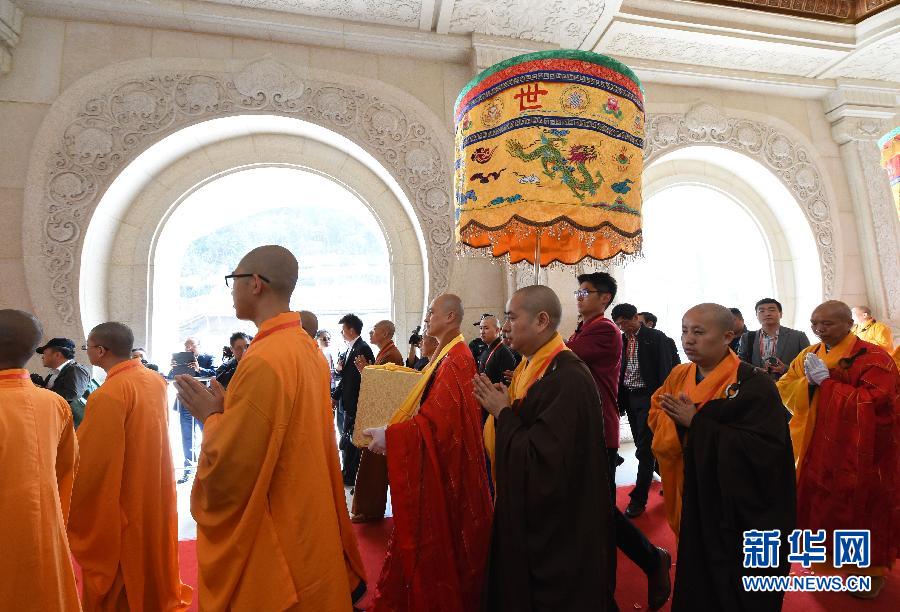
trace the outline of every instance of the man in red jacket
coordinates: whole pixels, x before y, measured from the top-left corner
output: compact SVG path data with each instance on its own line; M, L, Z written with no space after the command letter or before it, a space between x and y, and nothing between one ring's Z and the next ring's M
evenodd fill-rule
M648 576L648 606L653 611L663 606L671 593L669 570L672 561L668 551L653 545L615 506L615 471L618 463L619 431L618 384L621 371L622 335L614 322L604 316L606 309L614 299L617 291L617 283L611 275L601 272L578 275L579 288L574 292L581 321L567 342L568 347L587 364L597 385L602 404L605 441L609 466L611 496L613 501L617 546Z

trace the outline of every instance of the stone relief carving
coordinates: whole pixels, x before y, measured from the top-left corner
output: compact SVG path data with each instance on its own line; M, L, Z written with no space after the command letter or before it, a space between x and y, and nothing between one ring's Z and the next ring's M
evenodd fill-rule
M425 236L432 296L443 291L448 283L453 237L449 163L438 135L417 115L359 87L299 78L290 68L269 58L252 63L237 73L159 71L132 75L85 101L69 119L57 146L50 152L43 186L44 233L41 248L57 313L66 324L73 323L76 311L77 275L76 263L87 224L107 187L127 164L158 140L188 125L226 115L259 113L284 115L321 125L359 144L391 173L409 198Z
M554 43L566 48L578 48L585 39L594 25L601 17L605 8L605 0L499 0L488 2L477 0L456 0L453 6L450 23L450 31L456 33L477 33L528 39L533 41Z
M371 22L394 25L418 26L422 5L422 0L344 0L337 2L330 0L207 0L215 3L286 12L367 22Z
M661 36L641 35L628 32L622 32L603 44L603 52L614 55L660 61L771 73L802 76L812 75L829 60L830 56L819 56L785 52L773 53L772 49L760 48L746 48L735 45L719 44L706 37L696 36L694 41L682 40Z
M690 145L711 144L729 148L753 158L779 177L800 205L811 227L818 249L823 280L823 293L827 298L835 295L836 254L830 209L821 174L806 149L778 130L766 124L746 119L727 116L717 108L708 104L698 104L684 114L667 114L647 115L644 157L647 164L668 151Z
M832 77L844 77L890 81L895 82L900 80L900 35L896 35L866 47L849 56L847 60L828 72L825 76Z
M854 144L860 157L872 218L872 224L875 236L875 243L881 268L881 278L887 300L888 318L900 321L900 249L897 238L897 219L892 195L888 187L887 175L880 164L880 153L874 142L865 140L857 140Z

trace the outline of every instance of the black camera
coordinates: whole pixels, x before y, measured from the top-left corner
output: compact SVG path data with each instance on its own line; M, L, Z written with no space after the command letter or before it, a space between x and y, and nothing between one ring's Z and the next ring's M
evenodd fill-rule
M222 355L223 357L223 361L225 361L230 360L233 356L233 352L229 345L228 347L227 345L223 347Z
M421 329L421 325L418 325L413 331L409 338L409 344L418 346L422 340Z
M771 356L765 359L765 364L768 366L777 366L778 364L778 360L775 356Z

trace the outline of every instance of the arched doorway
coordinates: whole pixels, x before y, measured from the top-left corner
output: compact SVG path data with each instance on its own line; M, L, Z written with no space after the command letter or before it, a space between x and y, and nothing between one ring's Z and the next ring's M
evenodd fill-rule
M682 313L693 304L709 300L742 310L750 328L756 328L753 306L759 298L774 297L784 304L784 325L807 330L809 313L823 298L822 270L812 230L798 203L779 178L755 160L724 147L699 145L676 149L657 158L645 171L644 238L644 258L627 266L621 274L620 300L632 302L641 310L648 310L660 317L659 327L677 338Z
M262 244L280 244L293 252L300 263L299 281L290 306L296 310L305 309L317 314L322 329L330 329L336 337L340 315L352 310L362 318L367 329L380 319L392 318L392 296L390 258L383 230L370 210L351 191L321 175L297 168L268 166L238 170L204 184L184 198L164 222L154 249L153 301L150 349L162 363L168 353L178 351L187 336L197 337L205 351L217 355L233 331L255 332L253 324L235 319L230 294L223 280L247 251Z

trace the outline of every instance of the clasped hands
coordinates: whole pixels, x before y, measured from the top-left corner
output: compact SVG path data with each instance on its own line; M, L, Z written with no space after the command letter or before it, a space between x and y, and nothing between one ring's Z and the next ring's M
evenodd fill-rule
M818 386L825 380L831 377L828 367L820 357L811 352L806 355L803 363L805 375L810 384Z
M225 389L216 379L212 380L209 387L200 382L190 375L176 375L174 382L177 392L178 398L194 417L204 423L209 416L215 413L222 413L224 409Z
M682 393L677 396L670 394L660 394L660 404L663 411L677 424L689 428L697 410L693 402L687 394Z
M497 418L504 409L509 408L508 393L508 389L503 383L492 383L488 377L484 374L479 374L473 379L474 393L477 400L488 413Z

